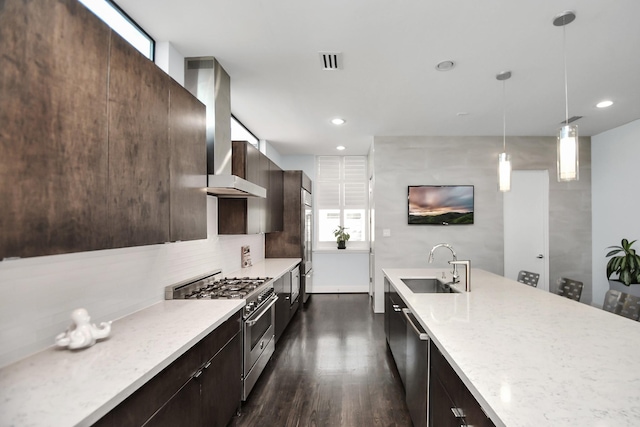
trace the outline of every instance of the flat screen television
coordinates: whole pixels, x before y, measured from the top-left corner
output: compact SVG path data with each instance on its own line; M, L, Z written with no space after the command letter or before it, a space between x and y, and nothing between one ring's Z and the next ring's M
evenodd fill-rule
M408 224L427 225L466 225L474 223L474 185L417 185L408 187Z

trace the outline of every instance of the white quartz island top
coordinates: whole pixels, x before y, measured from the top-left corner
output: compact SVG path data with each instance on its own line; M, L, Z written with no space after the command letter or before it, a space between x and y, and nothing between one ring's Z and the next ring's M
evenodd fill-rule
M518 427L587 427L640 427L640 323L479 269L471 269L471 292L454 294L415 294L399 279L415 277L441 277L442 269L382 269L385 274L455 370L497 426Z

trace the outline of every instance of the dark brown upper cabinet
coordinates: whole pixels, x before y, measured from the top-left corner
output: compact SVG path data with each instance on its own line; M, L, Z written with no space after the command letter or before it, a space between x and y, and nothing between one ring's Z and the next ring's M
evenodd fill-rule
M107 71L110 30L77 1L40 0L36 2L0 1L0 133L0 260L7 257L29 257L108 248L107 219L108 157L107 132Z
M153 63L139 53L76 0L43 0L35 2L0 1L0 57L4 59L0 72L0 229L0 260L10 257L28 257L206 238L206 194L195 187L204 187L206 176L204 107ZM175 102L169 112L171 93Z
M172 241L203 239L207 239L206 204L206 193L204 189L206 185L206 147L205 143L206 113L206 107L175 81L171 80L170 86L169 113L170 171L170 237Z
M169 77L128 43L116 34L112 32L109 87L109 216L113 247L123 247L170 242L169 179L170 148L169 143Z
M250 234L267 233L282 230L283 192L283 179L282 170L250 143L243 141L232 141L232 174L238 176L263 187L267 189L267 198L261 198L252 197L246 198L218 198L218 234Z

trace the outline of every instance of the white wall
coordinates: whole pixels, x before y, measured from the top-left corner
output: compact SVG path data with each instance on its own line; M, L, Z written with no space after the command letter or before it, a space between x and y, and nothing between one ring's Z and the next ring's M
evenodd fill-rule
M184 56L178 52L170 42L157 42L155 52L155 61L156 65L172 77L175 81L184 86Z
M374 145L375 203L375 312L384 311L382 268L407 268L426 267L429 250L437 243L446 242L453 246L459 259L470 259L473 266L503 275L503 197L497 190L497 154L502 151L502 137L438 137L418 136L414 137L375 137ZM559 183L554 179L550 179L549 204L549 268L551 291L556 291L554 283L561 276L584 281L582 302L591 302L591 160L590 139L581 137L580 154L580 182ZM468 226L411 226L407 224L407 186L420 184L471 184L475 186L475 224ZM510 137L507 142L507 151L511 154L513 169L518 170L549 170L550 176L556 176L556 139L552 137ZM449 257L445 252L437 254L433 267L447 267ZM382 235L385 229L391 230L389 238Z
M609 286L606 276L607 246L620 245L620 241L624 238L631 240L640 240L640 224L639 220L640 200L637 181L638 177L638 162L640 158L640 119L630 123L592 137L592 176L593 180L592 193L592 209L593 221L592 226L593 244L592 251L593 267L594 305L601 305ZM633 246L640 251L640 241Z

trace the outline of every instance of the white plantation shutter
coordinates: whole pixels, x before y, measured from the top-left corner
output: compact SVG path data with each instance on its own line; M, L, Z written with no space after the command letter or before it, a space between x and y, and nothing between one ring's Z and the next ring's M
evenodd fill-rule
M317 156L316 169L315 198L318 229L316 233L318 247L335 247L335 238L332 231L339 225L345 226L351 236L348 247L366 247L367 237L366 233L368 206L368 185L367 160L365 156Z

